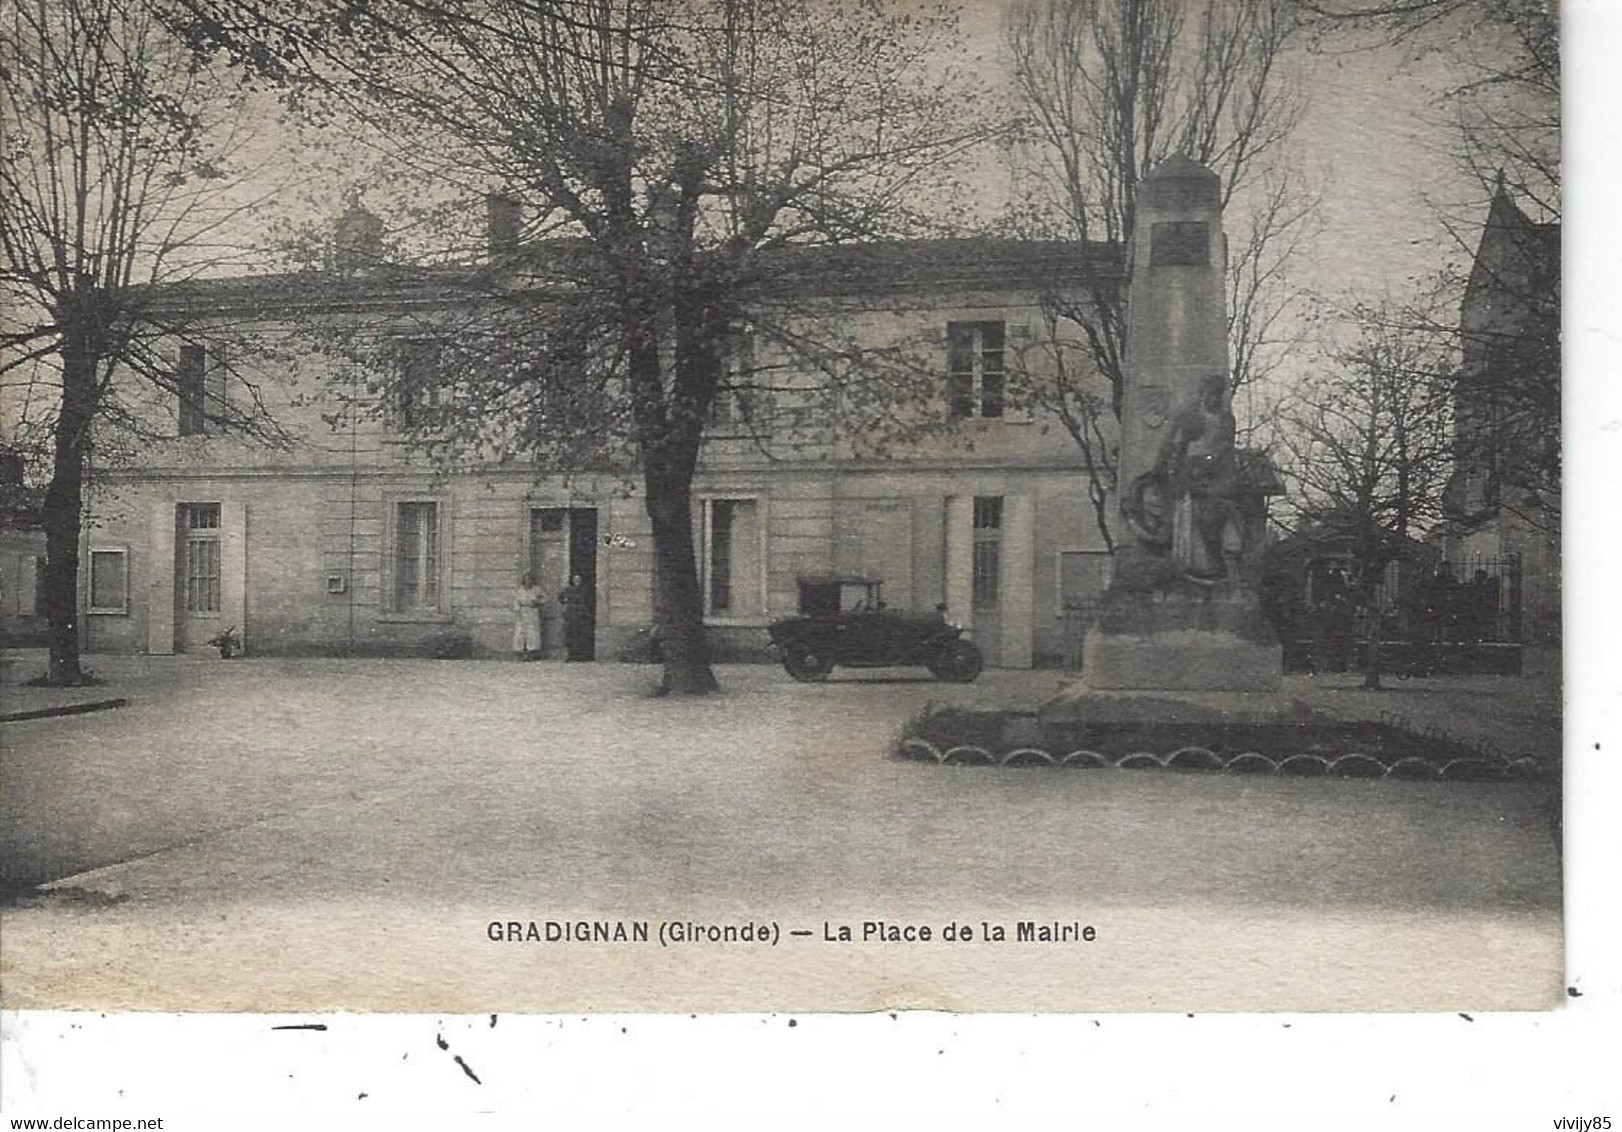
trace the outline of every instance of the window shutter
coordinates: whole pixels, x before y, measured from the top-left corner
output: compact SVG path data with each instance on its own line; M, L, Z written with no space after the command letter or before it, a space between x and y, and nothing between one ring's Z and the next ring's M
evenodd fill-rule
M1006 385L1004 419L1011 423L1029 424L1035 420L1035 406L1030 400L1028 384L1025 380L1019 357L1017 354L1014 363L1009 369L1006 376Z
M42 556L24 556L19 561L20 573L16 590L17 613L27 616L44 616L46 612L44 589L46 558Z
M1024 370L1027 358L1036 351L1031 350L1032 337L1030 325L1026 323L1010 323L1007 329L1007 336L1010 343L1007 353L1007 387L1005 419L1012 423L1031 423L1035 416L1034 407L1028 396L1028 384L1024 379Z
M227 393L229 366L227 353L223 346L216 346L207 351L207 371L204 401L205 422L204 429L210 433L223 432L223 423L228 417L229 402Z
M181 437L204 433L207 409L207 358L203 347L187 344L180 347L176 376L178 433Z

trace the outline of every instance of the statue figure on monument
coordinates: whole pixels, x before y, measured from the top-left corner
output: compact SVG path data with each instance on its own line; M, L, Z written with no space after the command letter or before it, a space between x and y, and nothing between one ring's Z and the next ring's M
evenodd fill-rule
M1240 481L1235 446L1235 420L1226 403L1226 377L1213 373L1202 380L1197 396L1179 408L1171 418L1149 468L1130 485L1120 511L1128 529L1153 556L1168 560L1175 574L1209 592L1220 583L1233 592L1241 585L1240 570L1244 548L1242 515L1239 507Z

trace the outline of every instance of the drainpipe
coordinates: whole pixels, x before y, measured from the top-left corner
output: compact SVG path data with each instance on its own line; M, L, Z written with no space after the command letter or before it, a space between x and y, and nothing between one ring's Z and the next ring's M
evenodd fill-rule
M356 368L350 367L349 409L350 427L350 487L346 568L347 641L346 656L352 656L355 650L356 592L356 559L358 488L358 428L356 404L358 397L359 376Z

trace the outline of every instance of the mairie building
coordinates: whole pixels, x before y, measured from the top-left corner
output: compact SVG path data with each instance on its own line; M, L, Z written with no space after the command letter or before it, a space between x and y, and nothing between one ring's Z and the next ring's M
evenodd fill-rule
M369 400L384 396L350 365L316 347L310 329L343 318L395 319L409 347L446 299L445 272L397 268L194 281L167 300L187 305L192 325L247 329L263 355L227 366L205 345L173 342L174 390L126 391L144 422L143 439L99 460L81 556L83 645L89 653L203 653L228 628L251 655L509 655L515 585L529 573L550 596L580 577L596 660L624 657L651 628L654 556L649 521L636 474L607 468L546 472L520 462L433 462ZM1017 373L1050 364L1042 301L1057 279L1074 292L1119 262L1098 246L976 238L893 242L787 253L775 262L815 315L871 346L905 342L932 370L939 392L906 411L936 415L948 426L919 441L871 451L816 432L791 390L819 380L812 372L776 378L785 391L746 407L724 390L709 426L694 491L693 516L707 626L718 659L764 658L771 621L840 599L839 579L877 579L890 609L936 609L968 628L992 665L1018 668L1057 661L1067 650L1065 610L1098 597L1108 581L1108 552L1088 502L1082 450L1059 420L1019 396ZM232 400L253 397L291 441L269 446L215 426ZM562 656L561 608L549 596L544 612L544 654ZM772 445L777 430L801 432L797 442ZM263 376L249 388L234 375L252 369Z

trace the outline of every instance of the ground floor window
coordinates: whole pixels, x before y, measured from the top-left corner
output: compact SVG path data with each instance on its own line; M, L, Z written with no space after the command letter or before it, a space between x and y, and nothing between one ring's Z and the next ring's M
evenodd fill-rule
M761 551L760 501L752 498L716 498L703 500L703 545L702 568L706 615L719 618L757 617L764 614L764 563Z
M437 611L440 603L440 514L438 502L430 501L396 502L393 554L393 597L395 612Z
M90 553L90 613L129 613L129 553L122 547L92 547Z
M1099 600L1109 584L1111 567L1111 554L1107 551L1066 550L1058 553L1058 608L1076 607Z

